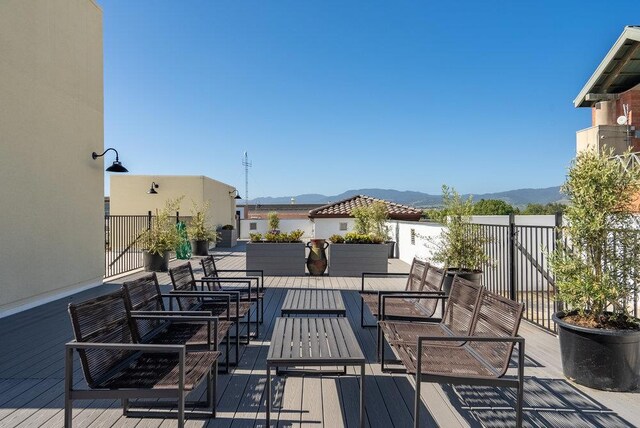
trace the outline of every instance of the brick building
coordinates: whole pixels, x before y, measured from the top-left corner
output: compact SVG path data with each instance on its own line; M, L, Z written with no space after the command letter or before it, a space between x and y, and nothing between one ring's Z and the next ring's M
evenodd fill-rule
M617 154L622 154L629 148L636 152L640 151L640 103L640 26L627 26L586 83L574 101L575 107L588 107L592 109L592 120L591 127L578 131L576 135L577 151L596 149L600 149L604 146L613 147Z

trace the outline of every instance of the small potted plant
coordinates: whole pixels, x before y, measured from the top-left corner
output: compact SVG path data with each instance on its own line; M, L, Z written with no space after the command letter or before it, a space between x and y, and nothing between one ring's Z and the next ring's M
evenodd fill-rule
M175 250L182 240L179 233L171 217L173 213L177 211L182 198L174 200L167 200L165 206L162 210L156 211L156 215L149 229L145 230L141 236L143 247L143 265L145 271L166 272L168 269L169 258L170 252Z
M270 233L274 233L275 234L279 233L279 227L280 221L277 212L269 212L267 216L268 220L269 230Z
M614 152L607 150L603 152L583 152L574 160L562 189L571 202L565 210L562 237L550 259L550 266L554 274L558 300L567 308L553 315L558 330L563 371L566 377L588 387L616 391L630 391L640 387L640 320L631 315L630 310L634 304L633 296L640 278L640 244L637 215L634 208L640 189L640 171L634 163L625 169L620 162L610 159Z
M218 229L219 240L218 241L218 246L225 248L230 248L234 247L237 243L237 232L234 226L230 224L222 226Z
M440 263L447 267L447 276L443 285L443 291L448 294L454 276L457 275L473 282L480 283L482 276L482 269L485 263L489 262L489 258L485 251L485 246L488 240L471 221L473 210L472 197L463 200L453 188L443 185L442 189L444 209L439 220L444 226L438 238L428 240L435 248L432 257L433 261Z
M215 242L218 236L216 232L209 226L207 218L207 212L210 206L209 202L207 201L202 204L195 203L194 201L191 209L192 217L189 225L187 228L187 233L191 240L192 254L196 256L207 256L210 242Z

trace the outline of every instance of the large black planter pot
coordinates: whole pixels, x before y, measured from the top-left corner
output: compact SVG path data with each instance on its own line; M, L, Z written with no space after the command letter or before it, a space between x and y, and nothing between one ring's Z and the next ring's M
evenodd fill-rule
M195 240L191 239L192 255L195 256L208 256L209 241L207 240Z
M449 294L453 280L453 278L457 275L462 278L477 284L480 284L482 279L482 271L471 271L452 269L448 269L444 280L442 288L446 295L450 295Z
M143 262L144 270L148 272L168 272L169 258L170 252L166 251L163 255L160 255L143 250Z
M611 391L631 391L637 389L640 384L640 330L609 330L590 328L573 325L564 321L565 313L559 312L553 315L553 321L557 324L563 370L565 376L579 384L593 388Z

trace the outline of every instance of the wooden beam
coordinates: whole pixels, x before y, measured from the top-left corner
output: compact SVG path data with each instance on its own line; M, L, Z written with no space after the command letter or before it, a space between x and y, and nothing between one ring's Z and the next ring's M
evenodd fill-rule
M601 88L605 88L604 91L610 85L613 80L618 77L623 68L631 61L634 55L640 48L640 43L636 42L634 46L627 51L627 52L619 61L609 73L605 73L608 75L602 84L597 86Z

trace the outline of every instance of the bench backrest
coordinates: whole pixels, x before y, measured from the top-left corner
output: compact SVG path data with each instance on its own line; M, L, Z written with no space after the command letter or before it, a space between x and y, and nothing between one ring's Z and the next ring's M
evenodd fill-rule
M425 276L430 266L428 262L424 261L414 258L411 265L407 281L405 288L405 291L421 291L421 290Z
M440 292L446 275L446 270L430 265L427 270L423 279L423 283L420 291L429 292ZM439 300L431 298L424 298L418 300L417 304L420 306L420 310L424 313L426 317L432 317L436 311Z
M201 263L203 270L204 277L214 277L212 278L218 277L218 272L215 263L214 256L211 255L205 258L201 259ZM211 283L207 283L208 288L213 291L220 290L222 286L217 282L213 282Z
M155 272L134 280L124 282L122 286L127 310L127 315L130 316L131 311L164 311L165 307ZM131 319L132 332L136 341L144 341L150 335L152 335L169 324L167 321L160 320L138 319Z
M190 261L184 264L168 270L172 283L173 289L177 291L196 291L197 289ZM190 310L200 305L200 300L196 297L179 297L177 299L180 310Z
M485 289L483 292L472 334L476 336L488 336L511 337L517 336L518 331L523 311L525 305L498 295ZM470 342L469 346L473 349L501 376L505 373L508 367L514 346L514 342Z
M442 322L445 325L456 335L470 335L475 321L476 313L482 294L483 286L464 279L456 275L453 280L450 292L445 309L445 313Z
M118 291L96 298L79 303L70 303L68 309L76 341L81 342L114 343L133 343L133 338L126 311L123 290ZM79 353L82 369L86 380L89 386L94 388L101 378L119 363L136 352L128 350L80 349Z

